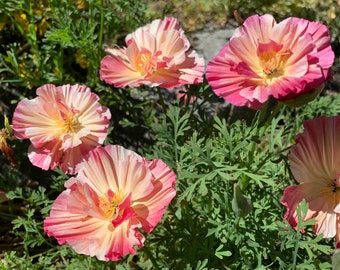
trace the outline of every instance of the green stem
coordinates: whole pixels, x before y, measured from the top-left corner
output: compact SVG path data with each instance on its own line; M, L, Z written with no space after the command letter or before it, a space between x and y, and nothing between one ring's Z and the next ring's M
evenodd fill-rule
M101 12L100 23L99 38L99 49L102 49L103 37L104 20L104 13L103 4L103 0L101 0Z
M149 249L148 249L147 245L146 247L145 245L143 249L144 251L147 255L148 257L151 261L153 265L154 269L160 269L160 267L158 265L156 260Z
M264 123L265 118L268 112L269 105L269 101L267 101L261 109L260 112L259 119L259 123L260 125Z
M259 134L259 132L262 126L263 125L268 126L271 122L277 115L280 111L283 106L282 102L277 103L272 112L268 117L266 121L265 119L268 113L269 106L269 102L266 102L262 108L261 109L259 114L257 124L256 122L256 118L253 122L252 125L256 124L256 138ZM251 149L248 156L250 158L248 161L250 165L252 162L250 159L253 157L257 146L257 143L253 140ZM270 157L268 157L260 164L259 168L263 166L264 164ZM290 148L288 146L288 148L287 148L281 151L284 151Z
M63 82L64 70L63 71L64 54L64 48L60 47L60 50L58 54L57 62L56 62L58 73L58 79L60 83Z
M190 100L192 96L191 95L190 91L188 91L184 94L186 95L185 106L185 111L187 111L189 107L190 103Z
M271 122L277 115L283 106L283 103L279 102L278 102L274 108L272 112L266 121L266 123L268 126Z
M90 256L88 259L88 269L91 269L92 259Z
M253 121L252 120L252 125L255 129L256 127L256 132L255 137L258 137L259 135L260 130L264 121L265 117L267 113L268 107L268 103L270 102L266 102L259 112L258 117L255 117ZM253 140L252 143L250 151L248 155L249 159L248 160L248 164L252 164L252 162L251 158L255 156L254 155L257 145L258 146L257 142Z
M164 113L168 112L167 111L167 110L164 100L161 90L158 86L157 88L157 90L159 97L160 103L163 109Z
M257 167L257 171L259 171L262 167L263 166L265 165L268 160L280 153L282 153L290 149L292 147L290 146L289 146L285 148L276 153L273 153L266 156L267 157L263 159Z
M295 243L293 254L292 253L293 259L293 267L290 269L295 270L296 268L297 256L299 247L300 237L300 232L297 232L297 239Z

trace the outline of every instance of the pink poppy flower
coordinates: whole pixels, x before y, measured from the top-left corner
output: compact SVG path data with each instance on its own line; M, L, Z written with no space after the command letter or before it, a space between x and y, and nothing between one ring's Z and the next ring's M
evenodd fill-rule
M190 44L176 18L167 17L163 20L155 20L149 24L139 28L134 32L125 38L127 48L110 48L106 50L109 54L102 59L100 71L100 78L109 84L122 88L127 86L136 87L143 84L152 87L160 86L167 89L171 89L186 84L196 84L203 81L204 67L204 62L203 58L199 57L195 51L189 50Z
M76 173L76 166L88 151L103 143L106 137L111 115L110 111L99 103L99 97L84 85L69 85L57 86L50 84L46 84L36 90L37 97L31 100L25 99L19 102L15 110L13 118L13 127L14 135L20 139L30 139L31 143L28 152L28 156L32 164L44 170L53 169L60 165L63 172L72 174Z
M304 131L296 137L296 143L292 148L289 157L292 173L300 185L290 186L285 189L282 203L287 209L285 217L292 227L296 228L298 223L296 208L304 198L309 205L309 209L307 213L306 220L315 218L316 222L314 226L314 230L316 234L323 234L323 238L328 238L335 237L336 241L340 242L340 116L333 117L321 117L304 122Z
M243 25L237 28L232 38L207 65L206 76L209 83L215 93L236 106L247 106L254 109L260 109L270 96L281 101L290 100L307 93L321 86L330 76L328 69L332 66L334 59L334 54L330 45L330 35L327 27L320 23L297 18L289 18L277 24L271 15L267 14L262 16L255 15L248 18L244 21Z
M50 214L44 221L44 228L49 236L54 236L60 244L68 244L78 253L96 257L100 260L106 261L111 260L115 261L128 254L136 254L135 246L140 247L144 246L145 237L138 231L141 229L148 233L152 231L162 217L167 206L176 194L175 188L176 176L172 170L159 159L148 161L134 152L117 145L110 145L105 147L98 147L90 152L88 158L80 164L79 174L65 182L66 190L61 193L52 206Z

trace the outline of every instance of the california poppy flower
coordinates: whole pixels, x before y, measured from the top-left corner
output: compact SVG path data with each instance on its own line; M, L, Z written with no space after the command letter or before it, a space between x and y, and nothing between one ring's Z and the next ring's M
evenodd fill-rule
M20 139L29 139L31 144L28 150L28 156L32 164L44 170L53 169L60 165L63 172L72 174L76 173L76 166L88 151L103 143L106 137L111 115L110 111L99 103L99 97L84 85L70 85L56 86L52 84L47 84L36 89L37 97L30 100L26 98L20 101L15 109L12 122L14 135Z
M206 74L207 79L214 92L232 104L238 106L247 106L253 109L260 109L270 96L280 101L290 101L321 87L330 76L329 69L332 65L334 60L334 53L330 45L331 40L329 32L326 26L318 22L313 22L303 19L291 17L277 23L271 15L267 14L262 16L256 15L250 16L235 31L231 39L207 65Z
M106 49L107 55L101 60L100 75L100 79L119 88L130 87L137 87L141 85L146 85L152 87L160 86L167 89L171 89L186 84L196 84L203 81L204 67L204 60L193 50L189 50L190 44L176 18L167 17L163 20L158 19L144 26L139 28L134 32L128 35L125 40L127 46L123 48L110 48Z
M99 147L89 152L89 157L79 165L79 172L77 176L70 179L65 183L66 190L59 195L52 206L50 214L44 221L44 228L48 235L56 238L60 244L68 244L78 253L96 257L100 260L106 261L111 260L115 261L128 254L136 254L135 246L140 248L144 245L145 237L139 232L139 228L148 233L159 223L168 205L176 194L174 186L176 181L176 175L165 163L158 159L148 161L134 152L117 145L109 145L104 147Z

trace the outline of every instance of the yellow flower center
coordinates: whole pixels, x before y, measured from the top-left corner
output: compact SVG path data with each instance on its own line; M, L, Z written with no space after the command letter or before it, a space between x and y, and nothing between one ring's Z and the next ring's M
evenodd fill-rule
M279 63L278 65L279 60L277 55L272 53L270 53L264 56L260 59L260 63L263 69L263 72L268 76L274 76L278 73L278 69Z
M288 59L291 55L291 52L284 49L282 44L279 44L273 41L266 43L261 43L259 44L257 53L259 61L258 64L258 75L261 76L262 80L264 84L270 84L274 82L278 78L284 75L286 63Z
M72 134L76 133L83 127L80 122L79 119L79 110L73 109L68 107L67 105L60 101L61 102L57 102L57 114L55 118L56 124L59 128L61 133L64 134Z
M154 54L148 50L146 49L142 49L139 53L136 59L135 66L136 69L143 74L150 74L157 70L158 58L160 56L161 52L157 52Z
M82 126L79 121L77 113L69 112L65 119L63 119L62 128L63 133L75 133L79 131L82 127Z
M125 209L120 209L119 204L123 201L124 197L120 192L116 193L114 193L110 190L99 199L99 207L102 212L102 214L106 219L113 220L117 218L118 216L123 214L124 210Z
M261 56L259 60L263 72L262 77L268 82L272 81L272 80L281 76L284 75L284 71L285 63L287 60L290 54L286 53L280 53L271 52L261 55Z

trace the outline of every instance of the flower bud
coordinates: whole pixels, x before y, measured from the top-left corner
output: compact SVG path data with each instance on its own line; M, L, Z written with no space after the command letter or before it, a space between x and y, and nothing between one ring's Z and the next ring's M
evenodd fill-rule
M240 14L238 10L234 10L233 15L234 13L234 17L239 26L240 26L242 25L244 21Z
M232 203L232 209L236 215L240 217L244 217L249 214L252 210L252 203L250 199L242 194L239 186L236 182L234 185L234 191Z
M10 137L12 136L13 132L12 125L9 124L9 121L7 116L5 114L4 117L4 126L7 133Z
M335 270L340 269L340 242L338 242L335 250L332 257L332 269Z

